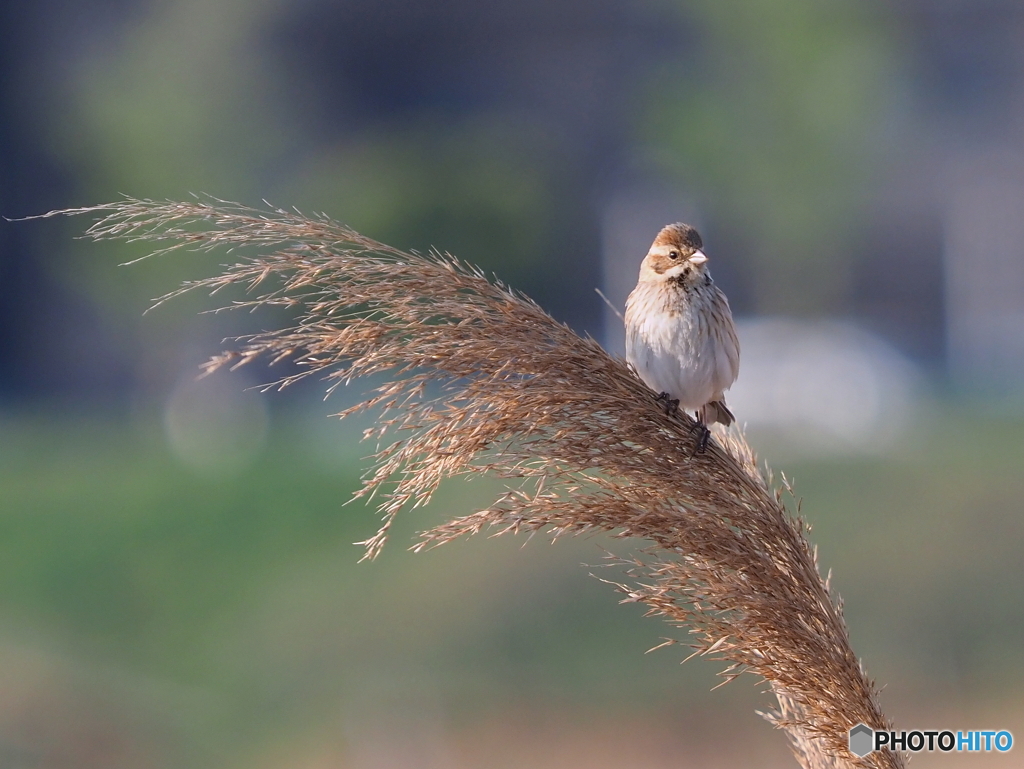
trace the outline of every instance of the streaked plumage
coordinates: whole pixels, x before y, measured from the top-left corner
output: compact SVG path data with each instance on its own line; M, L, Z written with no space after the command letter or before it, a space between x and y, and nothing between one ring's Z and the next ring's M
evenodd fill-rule
M689 225L677 223L662 228L641 265L638 284L627 300L625 316L627 359L640 377L652 390L678 402L680 408L696 413L698 420L707 425L717 422L730 425L734 417L724 403L724 392L735 382L739 369L739 345L727 298L710 278L699 234Z

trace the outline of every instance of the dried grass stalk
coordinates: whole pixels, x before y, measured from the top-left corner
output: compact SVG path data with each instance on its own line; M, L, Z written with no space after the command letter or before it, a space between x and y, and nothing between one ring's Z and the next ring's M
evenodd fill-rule
M300 372L275 383L282 387L299 378L321 373L334 386L357 377L386 373L388 381L355 410L379 406L385 415L369 435L398 437L377 455L377 465L358 495L379 494L384 525L366 544L366 558L377 555L399 510L427 503L443 478L485 472L520 482L489 507L423 533L417 551L487 529L501 533L546 529L552 536L598 530L651 542L643 557L629 563L630 583L617 585L626 597L688 632L695 653L724 661L726 682L746 671L767 680L780 705L767 717L786 732L802 767L902 767L903 756L883 751L859 760L847 750L847 729L860 721L880 730L891 728L853 651L838 600L821 577L802 521L789 516L771 479L761 474L739 431L719 435L704 454L692 455L696 426L686 415L666 415L650 390L618 359L553 319L528 298L449 255L407 253L372 240L331 220L282 210L261 211L221 201L157 202L129 198L112 204L49 214L99 214L87 237L156 243L160 254L176 249L257 248L216 277L189 283L159 301L196 289L215 291L234 284L246 286L251 297L233 307L283 306L297 308L296 326L243 338L238 349L214 357L206 368L236 367L259 357L297 362Z

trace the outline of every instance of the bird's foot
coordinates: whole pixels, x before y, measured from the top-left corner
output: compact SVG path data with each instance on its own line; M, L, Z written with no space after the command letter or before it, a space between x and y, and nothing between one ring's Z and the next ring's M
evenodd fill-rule
M704 454L707 448L711 433L707 426L698 419L697 424L698 430L700 431L698 439L695 447L694 456L697 454Z
M705 409L697 409L696 414L692 415L696 418L697 428L699 431L699 437L697 437L697 443L693 448L693 456L695 457L708 451L708 441L711 437L711 430L708 429L708 423L706 417Z
M656 399L662 406L667 416L677 412L679 404L679 400L670 398L669 392L660 392Z

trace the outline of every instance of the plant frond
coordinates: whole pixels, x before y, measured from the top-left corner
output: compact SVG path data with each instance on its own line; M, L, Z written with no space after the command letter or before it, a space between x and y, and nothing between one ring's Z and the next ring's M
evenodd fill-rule
M597 530L650 542L644 553L623 563L631 581L616 588L675 626L687 629L694 652L725 662L724 683L747 671L768 682L780 705L769 720L789 734L795 755L804 767L902 767L902 755L879 751L859 760L847 750L847 730L859 721L879 730L891 728L851 646L838 599L821 576L802 521L792 518L737 429L718 433L704 454L693 454L697 425L687 414L666 414L652 393L623 362L545 313L536 303L450 255L409 253L381 244L327 218L278 209L260 210L205 197L189 203L125 199L112 204L51 213L100 215L85 237L154 243L159 254L185 248L207 251L222 247L249 250L219 276L188 283L157 302L191 291L243 286L250 296L233 307L290 306L300 313L294 327L252 335L206 364L207 371L242 365L257 358L295 361L300 371L275 383L282 387L300 378L321 374L332 387L359 377L386 374L386 382L355 410L374 407L383 412L375 437L392 436L358 495L378 498L384 524L365 544L368 559L378 554L399 511L427 503L443 479L470 473L489 473L520 482L486 508L423 533L414 550L432 547L469 534L548 531L553 536Z

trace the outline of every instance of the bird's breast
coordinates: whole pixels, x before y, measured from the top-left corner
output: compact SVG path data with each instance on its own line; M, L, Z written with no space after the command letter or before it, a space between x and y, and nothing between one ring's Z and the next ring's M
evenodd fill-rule
M711 328L715 315L713 302L693 302L691 292L684 293L673 287L664 285L652 287L638 286L627 303L626 324L627 358L643 381L656 392L666 392L686 409L696 409L718 396L730 385L735 377L729 375L731 367L724 364L729 356L722 346L722 335Z

